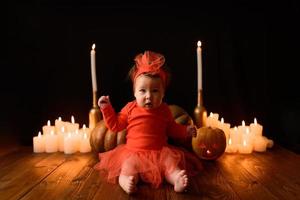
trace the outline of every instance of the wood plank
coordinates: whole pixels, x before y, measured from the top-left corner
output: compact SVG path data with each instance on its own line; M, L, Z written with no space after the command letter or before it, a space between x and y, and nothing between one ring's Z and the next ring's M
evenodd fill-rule
M22 199L68 199L72 194L79 186L82 182L77 178L79 177L83 178L86 175L80 176L81 173L86 174L81 170L86 171L85 167L89 162L92 158L90 153L86 154L82 154L78 153L70 155L66 155L62 153L55 154L64 158L64 161L51 173L40 182L41 183L36 184L34 188L25 195L24 195ZM44 163L47 165L49 163Z
M190 184L186 193L178 193L174 192L171 186L170 191L167 192L168 196L167 200L168 199L188 200L191 199L240 199L233 190L227 181L223 176L220 171L216 166L214 161L203 161L203 169L196 177L191 177Z
M300 198L300 178L299 169L300 165L297 164L298 160L296 159L291 159L295 157L292 155L288 156L288 153L279 148L276 152L254 153L245 159L241 164L244 168L248 170L251 174L255 176L259 182L265 186L268 190L281 199L295 199ZM282 152L283 154L279 153Z
M247 199L251 200L256 199L269 199L267 200L275 199L279 199L267 189L264 185L259 182L257 177L248 172L242 165L242 161L243 162L248 159L252 155L234 154L225 154L219 158L216 163L216 166L220 169L222 174L229 183L234 190L241 199Z
M6 199L18 199L24 195L33 188L52 172L61 164L65 161L64 157L57 153L53 154L38 154L30 153L31 158L27 159L21 159L16 163L9 169L5 169L0 173L5 173L0 180L1 183L0 188L0 194L1 198Z
M17 148L4 155L1 157L0 158L0 170L1 168L0 174L0 178L4 175L6 174L7 170L9 170L17 163L25 163L32 159L32 149L27 147L23 147L21 148ZM35 156L36 159L40 157L41 159L45 158L44 157L43 155L41 158L38 153L37 156Z

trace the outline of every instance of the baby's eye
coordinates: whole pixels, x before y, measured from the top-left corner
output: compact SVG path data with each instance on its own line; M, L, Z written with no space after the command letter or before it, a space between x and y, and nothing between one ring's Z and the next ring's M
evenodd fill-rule
M160 91L157 89L153 89L152 92L156 93L156 92Z
M144 93L145 91L145 89L139 89L140 94L141 93Z

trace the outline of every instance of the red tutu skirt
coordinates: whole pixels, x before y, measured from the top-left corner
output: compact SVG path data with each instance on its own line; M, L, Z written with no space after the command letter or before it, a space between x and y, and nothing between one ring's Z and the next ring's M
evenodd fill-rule
M127 148L125 144L118 146L114 149L110 151L99 154L100 162L96 164L94 168L103 172L107 177L107 181L112 183L116 183L118 177L121 173L122 169L122 175L131 175L138 174L142 181L149 183L156 188L160 186L164 179L166 173L168 174L173 172L176 168L183 169L187 171L188 176L193 176L197 174L202 168L200 160L193 154L183 149L172 146L166 146L159 150L134 150ZM122 167L123 162L128 162L130 167Z

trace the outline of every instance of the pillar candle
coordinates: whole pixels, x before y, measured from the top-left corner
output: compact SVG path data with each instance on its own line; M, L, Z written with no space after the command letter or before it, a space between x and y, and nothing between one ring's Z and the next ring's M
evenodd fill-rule
M260 136L255 136L253 144L253 150L259 152L265 152L267 147L267 141L264 137Z
M71 116L71 123L68 123L67 127L67 131L70 132L75 132L78 128L79 130L79 124L77 123L75 123L75 119L74 116Z
M237 127L235 125L235 127L230 129L230 135L231 141L233 145L239 145L240 143L240 139Z
M58 140L58 149L60 152L64 152L64 142L65 132L65 128L66 127L62 126L60 131L57 132Z
M86 133L85 132L81 140L80 141L80 152L83 153L90 152L91 150L91 148L89 138L88 138Z
M253 146L251 144L247 143L247 140L245 139L243 139L242 144L239 145L238 152L244 154L248 154L252 153L253 150Z
M81 138L82 138L80 132L79 134L78 128L73 134L72 132L74 139L74 147L76 151L79 151Z
M90 136L91 129L86 127L86 126L84 123L83 126L79 131L80 134L83 135L84 135L85 132L87 135L87 137L91 137Z
M201 90L202 90L202 56L201 41L198 41L197 44L197 74L198 86L197 84L198 88L197 87L198 91Z
M219 118L219 114L217 113L213 113L212 119L213 117L212 123L212 127L216 127L215 128L219 127L219 123L220 123L218 119Z
M40 133L39 131L38 136L33 137L33 149L34 153L41 153L45 151L45 146L44 137L41 135L41 131Z
M66 125L64 121L63 122L61 117L59 117L59 118L55 120L55 131L56 133L60 131L61 131L62 127L65 127Z
M95 53L96 55L95 48L95 44L93 44L92 47L92 49L90 53L91 57L91 70L92 82L92 86L93 92L96 92L97 90L97 86L96 71L96 58Z
M47 153L51 153L59 151L58 150L58 139L56 134L54 134L54 131L51 131L51 133L46 135L45 136L45 150Z
M219 127L225 134L227 141L229 139L230 131L230 126L232 126L228 123L226 123L225 124L224 119L222 116L220 123L219 121Z
M263 126L257 123L257 121L255 117L254 119L254 123L251 123L250 126L251 132L253 132L255 136L262 136L263 128Z
M229 153L233 153L237 152L238 148L238 145L237 144L233 144L231 138L229 138L227 142L227 146L226 147L225 152Z
M72 154L76 152L75 146L75 142L73 137L71 133L69 133L65 136L64 141L64 153L67 154Z
M47 122L47 125L44 125L42 128L43 131L43 135L46 135L51 133L51 131L55 132L55 127L50 125L52 124L51 123L49 119Z

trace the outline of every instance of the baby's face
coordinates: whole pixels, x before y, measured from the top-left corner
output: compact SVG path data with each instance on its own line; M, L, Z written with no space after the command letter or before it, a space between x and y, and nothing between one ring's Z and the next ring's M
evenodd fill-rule
M155 78L143 75L141 75L136 78L135 82L134 95L136 99L138 106L150 109L159 107L162 102L162 100L164 96L164 90L162 82L160 78Z

